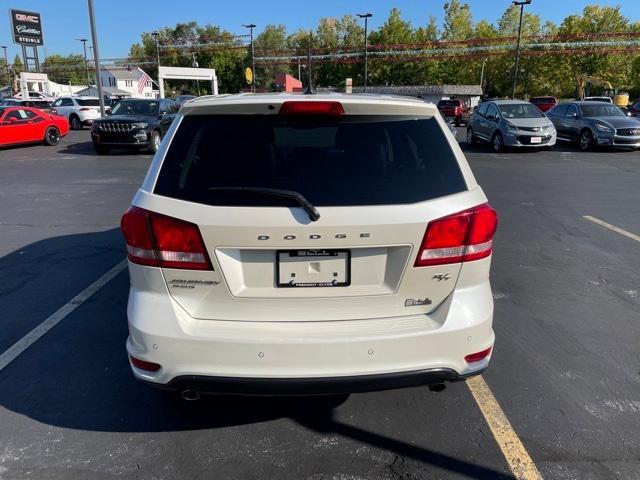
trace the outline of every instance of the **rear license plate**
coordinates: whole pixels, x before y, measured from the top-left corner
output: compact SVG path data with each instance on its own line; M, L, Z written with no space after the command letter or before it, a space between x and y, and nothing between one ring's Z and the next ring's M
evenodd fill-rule
M350 285L350 250L327 250L305 250L277 251L276 261L277 287L291 287L342 287Z
M533 144L537 144L541 143L542 139L541 137L531 137L530 139L530 143Z

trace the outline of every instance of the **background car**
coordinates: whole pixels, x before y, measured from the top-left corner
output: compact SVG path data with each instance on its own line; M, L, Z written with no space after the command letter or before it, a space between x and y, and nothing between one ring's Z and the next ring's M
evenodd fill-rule
M611 98L606 96L587 96L581 101L590 102L602 102L612 104L613 102Z
M65 96L57 99L52 103L53 112L63 116L68 119L71 129L76 130L80 130L86 125L91 125L94 120L100 117L100 106L98 97L85 97Z
M47 145L53 146L58 144L61 138L67 135L69 130L69 126L67 120L61 116L48 114L40 110L27 107L20 107L8 106L6 107L0 107L0 146L9 146L30 143L43 142Z
M628 116L636 117L640 117L640 101L636 101L630 105L627 110L629 114Z
M456 126L460 126L463 123L467 124L472 110L466 106L463 100L459 99L446 99L438 101L437 107L438 109L446 119L453 119Z
M181 95L175 98L175 100L179 107L183 107L181 106L186 102L194 99L199 97L192 95Z
M543 112L545 112L550 109L554 107L557 103L556 97L552 96L537 96L529 98L529 102L533 104L537 107Z
M556 143L556 131L551 121L535 106L529 102L516 100L495 100L481 103L472 114L467 129L467 143L472 144L479 140L490 144L494 152L501 152L504 147L539 148L549 149Z
M155 153L159 148L161 141L172 122L179 108L173 100L165 99L129 99L123 99L114 107L110 116L100 118L93 122L91 133L93 145L96 151L101 154L108 153L111 148L122 147L138 150L146 148Z
M603 102L595 102L577 101L558 105L547 112L547 116L555 124L558 139L564 141L575 142L581 150L585 151L597 145L615 148L640 148L640 121L635 118L627 117L617 106Z
M19 106L36 108L46 113L56 113L52 111L52 102L42 99L31 99L27 100L11 98L11 99L0 100L0 106Z

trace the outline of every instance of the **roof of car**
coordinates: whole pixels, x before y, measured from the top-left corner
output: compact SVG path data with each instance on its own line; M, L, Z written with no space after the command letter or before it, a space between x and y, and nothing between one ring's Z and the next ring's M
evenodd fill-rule
M327 93L308 95L297 93L243 93L239 94L233 94L201 96L184 104L182 111L185 115L192 114L206 113L213 110L220 112L225 110L230 113L258 113L255 109L264 106L282 103L286 101L337 101L343 105L348 114L399 114L404 113L411 114L416 113L431 115L437 114L436 106L421 99L411 97L375 94L355 94ZM273 107L263 113L277 113Z
M530 102L522 100L512 99L499 99L495 100L488 100L498 105L515 104L529 104Z

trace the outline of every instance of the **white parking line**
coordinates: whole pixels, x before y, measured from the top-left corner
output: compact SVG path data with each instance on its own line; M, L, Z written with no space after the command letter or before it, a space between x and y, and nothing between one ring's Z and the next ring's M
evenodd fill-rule
M468 379L466 383L483 415L514 476L518 480L542 480L542 476L532 460L529 454L507 418L488 385L481 375Z
M597 218L587 215L586 214L583 218L604 227L609 229L618 233L634 240L640 242L640 236L637 235L615 226L601 220Z
M119 273L125 269L128 261L124 260L117 264L107 272L68 302L36 327L19 340L7 350L0 355L0 372L22 353L40 338L110 281Z

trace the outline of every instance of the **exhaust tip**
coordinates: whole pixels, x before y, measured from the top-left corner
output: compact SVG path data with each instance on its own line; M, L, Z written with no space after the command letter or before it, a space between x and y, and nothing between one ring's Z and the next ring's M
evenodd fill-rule
M447 388L446 387L445 383L439 383L435 384L429 385L429 389L433 392L441 392L445 390Z
M190 401L197 401L200 397L199 393L197 391L191 390L185 390L181 392L181 396L183 400Z

